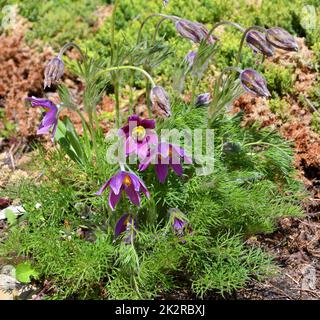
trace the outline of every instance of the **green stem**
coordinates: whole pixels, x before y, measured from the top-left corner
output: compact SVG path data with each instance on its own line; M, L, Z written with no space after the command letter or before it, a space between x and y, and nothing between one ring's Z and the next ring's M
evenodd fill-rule
M258 141L250 143L244 144L243 147L246 147L255 145L259 145L261 144L271 146L276 148L282 152L287 155L285 151L280 148L279 146L266 142L265 142L261 140Z
M131 82L130 88L129 105L129 115L133 114L134 110L134 98L133 94L134 82L134 74L135 74L134 70L131 70L130 75L130 84Z
M166 20L168 19L165 17L164 17L157 23L156 27L153 37L153 43L157 42L156 41L156 38L159 31L159 29L162 23Z
M107 68L101 71L98 75L103 75L101 74L105 73L118 70L122 70L126 69L135 70L140 72L145 75L150 82L151 82L152 86L152 87L156 86L156 85L150 74L143 69L138 67L127 65L129 66L120 66Z
M76 44L72 42L70 42L66 44L61 48L59 53L57 57L60 59L61 59L63 55L66 51L68 48L73 47L76 49L77 49L81 56L81 59L84 60L84 55L80 47Z
M241 58L242 51L244 43L245 40L248 33L253 30L256 30L264 32L266 31L266 29L262 27L258 26L253 26L248 28L244 31L244 32L242 36L238 52L236 60L235 66L238 66L240 62Z
M115 101L116 120L116 127L119 128L121 123L120 114L120 96L119 87L119 83L118 79L115 79L114 83Z
M236 28L242 32L243 32L246 30L238 24L230 21L224 21L226 20L219 22L213 25L213 26L210 30L206 38L207 41L211 35L216 28L222 25L228 25L232 26Z
M115 0L115 1L112 12L111 23L111 59L113 62L115 51L115 23L116 11L119 4L119 0Z
M137 44L139 44L141 39L142 30L148 20L154 17L160 17L171 20L172 21L176 21L180 19L179 17L175 16L166 15L157 13L153 14L152 14L146 17L146 19L142 22L138 32L137 40Z
M81 112L77 109L72 109L78 114L81 119L83 124L83 128L87 127L88 130L92 140L94 151L97 159L98 154L97 151L97 146L96 139L93 126L92 125L92 121L88 123ZM90 114L89 117L90 119Z

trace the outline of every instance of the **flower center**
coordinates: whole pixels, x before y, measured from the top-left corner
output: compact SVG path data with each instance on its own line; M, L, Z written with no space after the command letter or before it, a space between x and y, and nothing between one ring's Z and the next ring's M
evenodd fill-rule
M126 175L123 180L123 184L127 186L127 187L131 186L132 181L131 180L130 176Z
M132 133L132 137L137 141L141 141L145 138L146 134L146 131L144 127L142 126L138 126L134 128L133 127Z

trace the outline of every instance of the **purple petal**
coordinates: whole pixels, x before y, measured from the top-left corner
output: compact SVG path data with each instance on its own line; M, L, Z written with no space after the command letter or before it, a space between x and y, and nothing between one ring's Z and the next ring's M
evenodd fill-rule
M99 191L95 193L96 195L100 196L109 185L110 183L110 178L100 189Z
M117 237L123 232L126 230L128 222L128 218L131 216L128 214L123 214L119 219L116 224L115 229L115 236Z
M158 178L161 183L164 183L166 179L168 172L168 165L166 164L156 164L155 166L155 170Z
M31 97L27 97L26 100L30 101L32 106L35 107L37 106L49 109L51 111L55 111L56 113L58 109L56 105L51 101L47 99L43 99L34 97L33 96Z
M147 129L146 132L146 139L148 143L148 144L152 144L156 145L158 142L158 136L153 130Z
M149 119L142 119L140 123L140 125L147 129L154 129L155 127L155 120Z
M112 210L114 210L116 205L118 202L121 196L121 192L118 193L120 194L116 194L111 190L110 189L109 200L109 206L110 206Z
M118 195L120 191L122 184L124 178L126 173L123 170L115 175L109 180L110 182L110 187L116 195Z
M130 136L129 136L126 141L126 153L129 154L134 153L132 152L137 153L138 151L138 145L136 141Z
M126 187L125 191L130 201L134 204L138 206L140 206L140 196L139 192L137 192L133 186L131 186L127 188Z
M139 158L143 160L144 159L146 158L149 152L149 148L150 149L148 144L146 140L145 139L142 143L138 143L138 149L137 153Z
M179 176L181 176L183 173L183 169L181 164L171 164L171 166L175 173Z

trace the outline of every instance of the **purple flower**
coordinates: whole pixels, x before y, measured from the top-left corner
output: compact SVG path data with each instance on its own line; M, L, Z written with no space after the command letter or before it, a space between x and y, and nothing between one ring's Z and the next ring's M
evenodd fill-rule
M264 97L269 97L270 93L267 87L266 82L266 81L259 73L252 69L244 69L240 74L240 81L243 88L248 92L252 94Z
M64 71L64 64L60 57L59 56L54 58L46 65L44 76L45 77L44 84L44 88L49 87L51 87L51 84L58 82L63 75Z
M176 29L179 34L183 37L190 40L195 43L200 43L201 41L206 39L209 33L208 29L202 24L197 22L193 22L185 19L181 19L176 22ZM210 35L207 41L210 45L214 43L216 39L211 35Z
M140 207L140 193L141 191L145 194L148 199L150 196L149 192L143 182L139 177L132 173L125 171L120 171L115 175L108 180L100 189L95 195L101 195L108 186L110 186L109 203L112 210L114 210L116 205L120 199L123 190L127 195L127 196L132 203Z
M119 135L124 136L126 140L125 142L126 154L127 155L134 153L138 155L141 160L146 157L152 144L157 144L158 140L157 134L151 129L155 129L155 120L149 119L142 119L137 115L131 115L128 119L128 124L123 127L119 130Z
M58 113L58 108L52 101L44 99L40 99L35 97L28 97L27 100L30 101L32 106L35 107L42 107L46 112L46 113L41 123L37 132L38 135L45 134L49 133L52 128L52 141L54 137L56 132L58 122L57 111Z
M170 218L170 222L172 226L172 228L175 234L180 238L182 243L186 242L184 238L182 237L185 235L186 231L190 234L192 234L192 229L189 225L186 215L176 208L171 208L173 209L169 209Z
M211 100L210 93L204 93L199 95L198 95L196 99L195 106L197 107L204 106L210 104Z
M119 237L122 233L126 233L123 239L124 242L128 244L132 243L132 242L136 235L136 228L137 230L136 222L133 217L129 214L123 214L119 219L116 224L115 229L115 237Z
M150 99L152 103L153 109L155 112L162 116L169 117L171 116L171 110L169 97L167 93L163 87L159 86L154 86L151 91L150 94Z
M273 54L273 49L269 42L266 39L266 35L256 30L252 30L247 33L246 37L246 41L247 43L252 49L255 53L259 52L268 57L272 56Z
M162 142L157 145L154 149L150 150L150 152L146 158L140 162L139 166L139 170L142 171L146 170L151 163L155 164L155 170L158 178L161 183L164 183L168 174L168 169L169 165L177 175L181 176L183 174L183 170L181 162L181 157L186 164L191 164L193 160L186 155L184 149L178 146Z
M294 38L290 33L283 29L279 27L275 27L267 30L266 35L266 40L273 46L280 49L288 51L298 51L298 46Z
M190 51L185 57L184 59L189 66L189 68L192 68L194 61L195 58L197 54L197 51Z

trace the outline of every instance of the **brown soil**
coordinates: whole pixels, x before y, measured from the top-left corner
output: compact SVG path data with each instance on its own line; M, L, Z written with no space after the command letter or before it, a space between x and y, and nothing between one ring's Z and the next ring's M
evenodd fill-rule
M303 219L291 218L284 218L279 221L279 229L273 234L249 238L248 244L261 246L274 255L279 266L279 275L264 282L252 280L245 289L237 293L237 299L256 299L260 300L275 299L297 300L302 299L320 299L320 190L320 136L312 130L311 123L313 109L306 108L295 94L284 97L290 107L286 114L288 116L284 119L278 114L271 112L267 100L246 95L242 96L235 104L234 113L243 110L245 114L243 125L245 126L257 121L261 122L261 127L271 126L277 129L283 137L294 143L295 153L295 165L298 170L298 175L304 182L311 196L304 205L307 217ZM296 91L308 98L309 92L319 75L311 68L312 53L304 44L302 39L298 39L300 50L299 54L288 54L276 56L273 60L284 65L290 65L294 67L296 80L294 86Z

